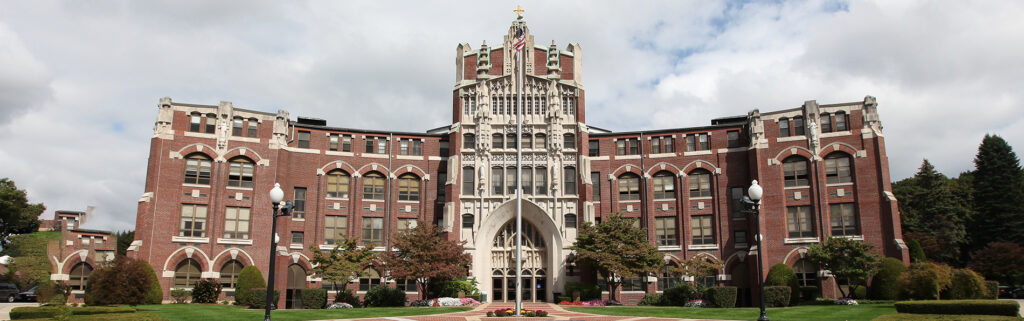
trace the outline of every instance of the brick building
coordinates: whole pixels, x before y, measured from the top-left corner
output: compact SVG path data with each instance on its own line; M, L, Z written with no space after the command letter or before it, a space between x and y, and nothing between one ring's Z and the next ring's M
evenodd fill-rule
M93 215L94 207L89 206L86 211L79 211L59 210L55 212L53 220L49 220L56 231L61 231L61 238L56 241L50 241L47 245L47 254L52 270L50 276L51 280L67 282L71 289L71 295L68 299L69 302L83 302L85 286L91 272L101 265L114 259L117 248L117 238L112 232L104 230L88 229L83 226L89 217Z
M598 222L615 211L637 220L671 265L694 256L710 256L726 262L717 277L701 280L665 274L625 280L618 290L627 304L683 280L740 286L744 299L756 294L756 268L750 241L755 233L753 220L739 213L737 203L754 178L764 186L762 225L765 232L765 268L780 262L793 266L804 285L819 285L819 295L835 296L835 284L828 274L802 260L808 246L834 234L866 241L886 255L907 260L896 202L890 190L888 165L874 97L855 102L821 105L809 100L793 108L715 119L703 127L614 132L587 125L580 45L570 44L563 49L537 44L523 20L516 20L498 45L456 46L456 80L452 95L452 124L425 132L397 132L336 127L323 120L237 108L227 101L216 105L186 104L164 98L159 101L144 194L139 201L136 235L128 253L153 264L164 288L188 288L199 278L219 278L230 294L240 267L255 265L267 275L271 210L268 192L277 181L297 207L291 218L279 219L276 282L283 293L279 306L291 307L295 288L330 286L308 276L311 244L327 250L341 237L358 237L364 245L384 252L392 236L416 224L438 224L448 238L463 241L473 257L470 272L490 301L514 299L515 143L523 142L524 300L552 301L569 281L603 282L591 271L575 267L570 250L581 222ZM515 135L516 81L512 45L519 26L526 31L523 135ZM371 275L345 285L359 293L376 284L389 283L415 291L411 281L382 278L387 272L367 268Z

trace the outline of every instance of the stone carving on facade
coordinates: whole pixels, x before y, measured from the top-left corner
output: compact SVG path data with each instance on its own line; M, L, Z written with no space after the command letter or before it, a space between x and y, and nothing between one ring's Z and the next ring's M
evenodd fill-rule
M459 161L458 156L452 156L448 163L449 164L448 169L448 173L447 178L445 184L450 185L454 184L459 181L458 176L462 173L459 169Z
M864 100L864 115L865 127L871 129L876 135L880 136L882 133L882 127L877 111L877 102L875 97L871 96L866 96Z
M810 142L812 149L817 154L820 150L820 143L817 124L812 120L808 124L808 130L810 133Z
M173 110L171 106L171 98L165 97L160 99L158 107L158 113L157 120L154 127L154 137L159 137L165 139L169 139L173 138L172 121L173 123Z
M273 132L270 144L270 149L278 149L287 146L288 129L289 113L284 110L278 110L273 126Z
M222 114L217 121L217 149L223 151L227 149L227 140L230 134L231 125L227 116Z
M750 126L750 137L751 147L758 148L767 148L767 139L765 138L764 125L762 120L758 109L755 109L748 114L748 119Z

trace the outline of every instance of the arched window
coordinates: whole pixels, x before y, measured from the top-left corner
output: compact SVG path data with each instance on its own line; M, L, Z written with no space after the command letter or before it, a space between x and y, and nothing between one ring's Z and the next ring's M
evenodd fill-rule
M796 156L787 158L783 161L784 179L786 187L799 186L808 186L809 184L807 166L807 160L804 158Z
M350 176L346 172L339 170L335 170L327 173L327 197L344 198L348 198L349 196Z
M236 157L231 160L229 164L228 186L233 187L251 188L253 184L254 165L252 161L243 157Z
M238 276L243 266L238 260L232 260L224 264L220 272L220 281L222 288L235 288L236 283L238 279Z
M847 116L845 112L839 112L835 113L835 121L836 125L835 127L836 131L844 131L849 129L847 125Z
M662 291L673 288L681 282L681 269L678 264L673 262L665 265L659 270L658 278L657 283L658 287L658 291Z
M92 272L92 267L86 263L80 262L74 266L71 270L69 274L69 284L72 290L84 290L86 284L89 276Z
M699 169L690 173L688 177L690 197L708 197L712 196L710 184L711 173L707 170Z
M787 118L780 118L778 121L780 134L779 132L779 137L786 137L790 136L790 132L789 119Z
M825 159L825 167L827 183L829 184L842 183L847 183L852 182L851 168L850 163L850 157L846 154L838 152L827 155Z
M465 133L463 139L463 144L462 148L465 149L474 149L475 147L475 135L470 133Z
M578 218L576 214L566 214L564 217L565 223L565 227L568 228L577 228L578 226Z
M522 134L522 145L524 149L532 148L532 136L529 134L524 134L526 133Z
M564 190L564 194L571 195L577 194L577 175L575 167L568 166L564 168L564 184L565 182Z
M498 149L500 148L504 148L504 137L501 133L496 133L492 135L492 148Z
M372 199L381 200L385 199L384 178L382 174L376 172L372 172L365 175L363 179L363 183L364 199Z
M369 268L365 268L361 274L362 274L359 278L359 286L358 291L367 291L373 287L380 285L380 274L376 270Z
M398 199L401 201L418 201L419 199L420 181L417 176L410 174L405 174L399 177L399 194Z
M475 181L475 169L471 166L463 167L462 176L462 195L469 195L467 196L475 195L475 188L476 190Z
M624 201L639 200L639 182L640 180L638 175L633 173L626 173L618 177L619 200Z
M563 135L564 141L564 148L567 149L576 149L576 139L574 134L570 133L567 133Z
M194 155L189 155L186 161L186 165L184 179L184 183L189 184L210 185L212 162L210 158L202 154L192 154Z
M291 289L301 289L306 287L306 279L307 275L305 269L301 265L297 264L291 264L288 268L288 275L286 288Z
M200 280L201 272L200 265L193 259L189 258L178 264L175 270L174 279L174 288L191 288Z
M535 134L535 138L534 145L536 149L544 149L546 144L546 135L542 133Z
M474 225L474 215L472 214L463 214L462 217L462 227L465 228L472 229Z
M512 133L508 134L507 133L506 142L506 148L513 149L517 148L517 142L516 135Z
M793 269L796 274L798 282L800 286L817 286L816 267L806 259L802 259L797 261L793 268Z
M662 171L655 174L653 178L654 188L654 199L675 199L674 176L671 172Z

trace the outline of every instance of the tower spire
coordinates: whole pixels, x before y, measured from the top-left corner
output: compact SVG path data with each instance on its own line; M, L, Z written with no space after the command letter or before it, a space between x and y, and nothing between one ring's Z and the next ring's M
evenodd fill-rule
M517 14L517 20L522 20L523 18L523 13L525 10L520 7L522 6L518 5L517 6L513 11L514 12Z

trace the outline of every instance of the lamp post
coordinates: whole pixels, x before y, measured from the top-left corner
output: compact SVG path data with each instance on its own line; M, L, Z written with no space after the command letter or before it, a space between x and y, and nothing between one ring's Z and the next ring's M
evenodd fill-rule
M763 274L763 238L761 234L759 213L760 201L763 194L763 190L756 180L753 180L751 185L748 190L748 196L744 198L743 202L749 206L749 213L753 214L755 222L755 226L757 233L755 238L757 242L757 249L758 279L760 291L760 315L757 321L769 321L766 312L765 291Z
M265 321L270 321L274 295L275 265L275 253L278 241L276 233L276 218L290 215L292 204L288 200L282 207L281 203L284 197L284 193L279 184L276 183L269 193L269 196L273 206L272 220L271 241L269 260L269 265L268 284L265 311ZM280 207L281 213L277 213Z

